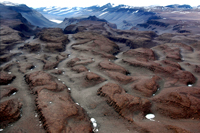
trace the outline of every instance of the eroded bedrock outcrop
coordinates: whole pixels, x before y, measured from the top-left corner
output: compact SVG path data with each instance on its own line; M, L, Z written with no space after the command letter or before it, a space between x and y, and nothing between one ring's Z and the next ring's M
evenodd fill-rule
M0 103L0 128L4 128L10 123L17 121L20 117L21 112L20 109L22 108L22 104L16 99L11 99Z
M44 55L40 60L44 63L43 68L43 70L50 70L56 68L61 61L65 60L68 56L68 55L60 53L61 54L59 54L55 57L53 57L49 55L49 56L45 54Z
M108 83L100 88L97 92L97 94L106 98L107 103L111 106L113 106L116 111L117 112L122 116L128 120L130 121L134 121L134 117L138 117L139 116L141 120L144 116L145 115L150 112L151 104L151 102L147 99L142 98L131 95L126 93L125 90L118 85L113 83Z
M87 40L87 42L83 43L78 43L73 45L73 47L76 47L76 49L79 49L79 47L83 50L94 52L94 53L99 54L103 56L103 54L108 54L112 55L118 53L119 51L119 46L107 38L102 35L96 34L98 33L88 32L82 32L78 33L73 35L73 36L76 41L80 41L82 42Z
M153 51L154 50L152 50L148 48L138 48L136 49L131 49L123 53L123 55L133 58L144 58L150 60L155 60L155 55Z
M19 90L17 88L10 86L3 86L5 87L0 87L0 99L3 99L1 98L9 96L17 92Z
M89 117L87 116L85 111L79 105L75 104L73 100L71 98L68 91L66 89L58 93L55 93L51 91L46 90L42 90L42 91L38 93L38 97L36 99L36 104L41 117L40 117L43 122L43 125L47 132L53 133L70 132L74 132L87 133L92 132L92 128Z
M116 71L124 74L128 74L129 72L124 68L116 64L115 64L108 60L105 60L99 63L99 65L100 69L105 70Z
M35 93L37 93L43 89L46 89L57 92L61 91L65 89L67 89L66 85L65 85L59 81L58 80L58 79L47 73L42 71L38 71L25 75L25 79L29 86L31 90Z
M145 68L153 72L159 76L161 76L161 78L166 79L165 87L168 87L172 85L176 85L180 84L184 85L193 84L196 82L196 79L193 74L188 71L181 70L178 68L170 66L172 64L165 66L163 66L159 63L152 61L144 60L140 61L135 59L123 59L122 61L125 63L127 63L132 66L137 67Z
M0 65L4 64L4 63L8 62L13 59L13 58L18 56L22 54L18 52L16 53L8 53L1 56L0 57Z
M144 77L140 76L142 77L138 77L137 76L138 80L134 81L132 85L131 83L131 88L138 91L142 92L143 95L149 97L150 97L158 90L159 86L158 82L161 78L157 76L153 76L152 78L148 78L143 76Z
M29 43L24 44L24 46L18 48L18 49L27 51L31 53L40 52L41 50L41 44L33 42L29 42Z
M189 53L193 52L193 49L189 46L185 44L181 43L168 43L154 47L154 50L159 51L159 54L160 58L164 58L174 61L182 61L182 57L181 53Z
M87 133L92 132L92 126L89 118L83 108L76 104L73 100L70 95L70 91L68 89L66 85L59 81L54 77L47 73L42 71L38 71L32 73L25 76L25 79L29 86L31 90L36 91L37 91L36 104L38 112L40 116L41 121L43 122L43 126L46 131L50 133L72 132L74 132Z
M46 43L44 51L49 52L61 52L65 50L66 49L66 45L69 41L68 39L68 35L65 35L62 30L63 29L57 28L47 28L49 29L45 29L41 31L41 32L37 34L37 37L41 40Z
M24 63L19 63L19 71L23 73L23 74L27 72L27 71L35 68L35 67L32 62L22 62Z
M23 41L23 34L20 32L12 29L7 26L1 25L0 32L1 39L0 40L0 51L2 52L12 49L15 44L20 43Z
M3 71L1 71L0 74L0 85L6 85L12 82L16 77L16 76L7 72Z
M114 80L121 84L127 84L132 82L133 80L133 78L124 74L123 74L119 72L115 72L106 70L105 72L106 74L107 75Z
M200 119L200 105L199 107L200 100L199 95L200 97L200 89L196 87L170 87L172 88L167 88L161 91L158 95L153 98L152 99L155 104L153 105L155 105L153 109L154 110L163 115L174 119L184 118L185 119L189 118L196 119Z
M71 59L71 60L67 62L67 66L69 67L73 67L77 65L87 65L94 62L93 58L75 58Z
M88 70L85 66L81 65L77 65L73 67L72 66L72 70L77 72L78 73L89 71Z
M76 77L75 79L76 81L74 82L80 83L81 87L86 88L84 87L89 87L94 86L107 80L104 78L103 78L97 74L92 72L85 72L81 74L79 78L80 78L80 81L76 80Z

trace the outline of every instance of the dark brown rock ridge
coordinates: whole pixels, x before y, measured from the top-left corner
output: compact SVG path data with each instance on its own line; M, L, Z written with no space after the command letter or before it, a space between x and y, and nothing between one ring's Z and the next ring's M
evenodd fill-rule
M1 38L0 41L0 45L1 43L0 48L1 52L9 50L13 48L13 46L19 43L23 42L22 33L21 33L18 31L12 29L6 26L2 25L1 24L0 33Z
M103 78L95 73L91 72L86 72L85 75L86 73L85 78L85 79L83 83L83 87L90 87L105 81L106 79Z
M156 96L153 99L153 100L156 104L154 109L160 113L161 114L169 117L175 119L183 118L185 119L189 118L196 119L200 119L200 105L199 107L200 98L199 100L200 92L199 88L193 87L170 87L172 88L168 88L162 91Z
M7 54L0 56L0 65L5 63L11 60L15 57L21 55L21 53L7 53Z
M94 62L92 58L75 58L71 59L71 60L67 62L67 66L69 67L73 67L79 65L87 65Z
M32 69L36 67L32 64L34 63L24 62L26 63L19 63L19 71L23 73L26 73L27 71Z
M41 117L40 117L43 122L43 125L47 132L51 133L58 132L74 132L87 133L92 132L92 128L90 122L90 121L84 110L79 106L74 103L69 94L70 93L66 91L68 90L65 90L59 93L54 93L50 91L44 90L42 90L38 95L36 99L36 103L38 110L40 113Z
M41 32L37 34L37 37L40 37L38 38L46 43L44 51L45 50L47 52L60 52L65 51L66 47L65 49L67 43L69 42L68 37L68 36L63 33L62 29L56 28L48 28L50 29L45 29L41 31Z
M132 77L125 75L119 72L115 72L106 70L105 73L110 77L116 81L121 84L127 84L132 82L133 81Z
M74 40L81 41L88 39L86 40L90 40L90 43L82 44L78 45L78 46L84 45L86 47L82 48L88 51L94 51L98 52L101 51L103 53L112 54L110 55L115 54L119 52L119 48L118 45L117 45L113 42L102 35L96 34L97 33L87 32L82 32L75 34L72 36L76 39ZM77 45L76 43L75 45L72 46L77 46Z
M142 79L142 77L136 81L131 85L133 89L137 90L143 93L145 96L150 97L157 91L159 87L158 80L160 80L160 77L156 76L151 77L153 78L148 79L144 77Z
M24 46L18 48L32 53L36 52L40 52L41 50L41 45L38 43L29 43L31 42L24 44Z
M72 70L77 72L78 73L85 72L89 70L84 66L82 65L78 65L73 67L72 66Z
M17 121L20 117L21 112L20 110L22 106L22 104L16 99L11 99L0 103L0 128L4 128L10 123Z
M126 93L123 88L122 89L119 85L111 83L108 83L100 88L97 92L97 94L106 98L107 103L111 106L113 106L116 111L122 116L128 120L130 121L134 121L134 116L137 116L138 114L137 114L139 111L139 116L140 115L143 116L149 112L150 111L151 103L148 99L144 99L139 97L136 97L132 95Z
M177 62L178 61L182 61L182 57L181 53L190 53L194 50L191 47L185 44L181 43L165 43L167 44L160 45L154 48L155 50L163 53L163 55L161 57L165 58L169 60Z
M43 89L46 89L57 92L61 91L67 88L64 84L58 81L59 80L49 74L45 72L41 71L37 71L26 75L25 74L25 79L28 84L30 88L34 93L38 93L39 92Z
M41 121L43 122L43 126L46 131L50 133L58 132L79 132L83 133L88 132L86 133L92 132L92 127L88 116L87 116L85 111L80 106L75 103L71 97L66 85L63 84L54 77L47 73L40 71L36 72L34 72L25 76L25 79L29 86L31 90L38 90L37 93L36 104L38 112L40 116Z
M99 63L99 65L100 69L105 70L116 71L124 74L128 74L129 72L124 68L120 66L115 64L108 60L105 60Z
M1 87L0 90L1 94L0 92L0 99L3 99L1 98L6 97L12 95L12 94L17 92L18 90L18 89L11 86L7 86L9 87Z
M58 55L54 58L50 58L50 59L48 58L52 56L47 56L45 53L44 58L43 58L40 60L44 63L43 67L43 70L49 70L53 69L57 67L59 63L67 58L67 55L62 54L64 55L60 54Z
M126 52L122 53L125 55L129 57L140 58L144 58L150 60L155 60L155 56L154 52L150 49L146 48L139 48L135 49L131 49Z
M6 85L12 82L16 77L16 76L12 74L8 74L7 72L3 71L1 71L0 74L0 85Z
M131 66L145 68L157 74L168 81L168 84L166 81L166 87L171 84L171 85L178 84L182 84L186 85L190 83L191 84L195 83L196 81L196 79L193 74L187 71L184 71L174 67L168 66L165 67L161 66L161 64L151 61L140 61L133 59L123 59L123 62L130 64Z

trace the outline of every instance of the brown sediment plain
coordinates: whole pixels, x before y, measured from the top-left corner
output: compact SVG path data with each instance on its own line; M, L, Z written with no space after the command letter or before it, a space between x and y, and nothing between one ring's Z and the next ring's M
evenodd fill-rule
M59 28L44 29L34 37L33 36L26 40L16 39L21 43L13 45L13 41L7 46L12 46L8 51L5 44L2 48L3 54L0 55L2 59L0 68L1 72L1 81L0 128L1 132L16 133L42 133L46 132L53 133L65 132L84 133L94 132L105 133L126 133L130 132L141 133L150 132L175 133L200 133L200 127L200 55L199 40L200 36L190 33L157 35L151 32L131 31L122 31L110 28L106 23L103 22L99 25L87 25L79 32L75 34L66 34ZM192 42L187 40L192 38ZM186 43L182 42L186 39Z

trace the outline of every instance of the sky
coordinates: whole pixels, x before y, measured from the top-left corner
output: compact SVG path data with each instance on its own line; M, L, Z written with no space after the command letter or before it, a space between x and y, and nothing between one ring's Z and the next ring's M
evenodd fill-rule
M182 5L183 4L188 4L192 6L196 6L200 5L200 0L5 0L11 2L21 4L25 4L30 7L36 8L41 7L48 7L52 6L65 7L86 7L90 6L97 5L101 6L106 4L109 3L118 5L121 4L132 6L146 6L157 5L164 6L172 4L178 4ZM0 0L0 2L6 1L4 0Z

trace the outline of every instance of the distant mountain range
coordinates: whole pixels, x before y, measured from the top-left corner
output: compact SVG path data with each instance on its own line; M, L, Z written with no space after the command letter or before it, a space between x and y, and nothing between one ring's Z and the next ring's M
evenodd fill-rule
M9 14L14 14L10 12L18 13L18 17L21 15L20 21L26 21L35 26L42 27L58 27L63 29L67 26L71 24L75 24L80 21L85 20L83 19L89 20L92 18L99 19L91 21L97 21L102 20L108 22L113 25L115 25L118 29L127 30L131 29L144 30L154 30L157 28L151 25L161 26L166 25L167 20L163 19L176 19L177 13L179 13L178 16L186 15L182 19L188 18L187 13L190 17L190 11L193 12L200 12L200 5L194 8L189 5L177 5L159 6L139 7L135 7L126 5L122 5L114 6L109 3L103 6L79 7L71 7L73 8L65 7L43 7L34 9L23 4L16 4L9 2L0 3L0 12L5 16L1 18L9 17ZM60 24L53 22L51 21L60 21ZM193 13L191 16L197 15ZM173 15L169 15L170 12ZM89 17L94 16L96 17ZM162 20L162 22L159 21Z
M50 20L55 19L63 22L64 18L83 18L91 16L95 16L101 19L104 19L111 23L115 23L116 24L118 29L122 29L125 30L130 29L138 24L146 22L151 19L160 18L160 16L156 13L159 11L165 11L174 10L178 11L191 10L194 8L189 5L177 5L160 6L140 7L135 7L126 5L122 5L114 6L109 3L103 6L80 7L74 7L70 8L66 7L55 7L55 6L46 8L48 7L37 8L36 10L42 14Z

